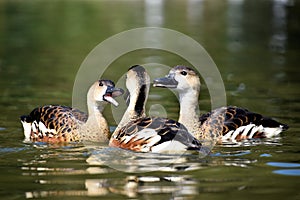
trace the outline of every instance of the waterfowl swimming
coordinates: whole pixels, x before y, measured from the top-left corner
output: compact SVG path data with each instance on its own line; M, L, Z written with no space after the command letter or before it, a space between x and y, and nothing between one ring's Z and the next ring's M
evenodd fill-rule
M200 89L200 81L199 77L193 69L183 66L177 66L170 70L169 74L162 78L155 79L153 85L155 87L161 87L175 89L179 94L180 108L179 119L178 121L186 126L190 133L192 133L199 140L207 136L200 129L202 128L204 122L211 117L211 112L203 115L199 117L199 109L198 100ZM212 112L215 112L220 109L225 109L226 113L222 132L219 137L219 141L228 141L235 142L243 139L260 138L269 138L277 135L281 132L288 129L288 126L272 119L250 111L244 108L233 106L229 106L216 109Z
M168 153L183 152L187 150L193 150L200 151L202 144L190 134L184 126L176 121L167 118L151 117L146 117L145 110L145 106L148 97L150 82L150 78L145 69L142 66L136 65L129 68L129 69L126 75L126 86L129 92L129 105L116 129L112 135L109 145L114 147L118 147L138 152L145 152Z
M123 93L122 89L115 88L113 82L109 80L97 80L89 89L87 95L88 114L67 106L55 105L47 105L36 108L28 115L24 115L20 117L24 129L25 141L56 143L89 141L96 142L108 142L110 136L108 124L102 114L105 105L109 102L118 107L118 102L113 99L113 97L117 97Z

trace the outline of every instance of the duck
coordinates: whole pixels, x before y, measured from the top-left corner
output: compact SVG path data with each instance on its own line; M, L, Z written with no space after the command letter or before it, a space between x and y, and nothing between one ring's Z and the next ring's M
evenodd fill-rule
M72 107L60 105L46 105L38 107L32 110L29 115L22 115L20 119L24 130L25 142L34 142L57 143L82 142L84 141L109 143L110 134L108 124L105 118L103 117L102 112L106 104L109 103L113 104L114 106L118 106L118 102L114 98L123 94L124 91L120 88L115 88L114 82L110 80L98 80L90 86L87 95L88 114Z
M148 97L150 85L150 78L144 67L140 65L134 65L127 70L126 77L126 87L129 93L129 101L128 106L121 120L112 135L109 142L109 146L116 147L137 152L166 153L182 153L188 150L199 151L203 151L202 145L198 140L189 133L185 126L174 120L166 118L146 116L145 107Z
M167 88L178 91L179 97L180 108L179 115L179 122L185 125L189 132L199 140L207 137L211 137L201 130L205 126L210 125L206 121L211 118L212 114L222 110L221 114L224 114L224 124L219 136L217 136L218 143L233 142L235 143L246 139L263 138L269 138L277 136L283 131L289 129L288 125L279 122L273 119L251 111L245 108L234 106L226 106L212 110L213 111L200 115L199 112L199 106L198 101L200 90L200 79L197 73L190 67L178 65L172 68L166 76L161 78L157 78L153 80L153 86L156 87Z

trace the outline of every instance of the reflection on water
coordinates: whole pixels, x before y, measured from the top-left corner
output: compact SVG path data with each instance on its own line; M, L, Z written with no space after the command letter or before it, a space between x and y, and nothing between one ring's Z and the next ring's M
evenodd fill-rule
M127 176L126 178L122 179L115 180L111 179L86 179L84 184L85 188L84 190L69 190L47 191L36 191L26 192L25 197L28 198L53 197L56 196L107 196L113 194L134 198L145 194L151 195L156 194L170 194L174 197L183 197L181 198L186 199L185 197L189 195L196 195L198 192L196 186L197 185L196 181L187 176L168 176L164 177L142 176ZM48 184L81 184L81 182L76 183L76 181L53 181L37 180L38 183L43 185ZM164 182L168 184L166 186Z
M173 163L172 156L168 158L164 156L160 159L153 155L147 154L136 156L132 153L123 150L104 147L91 150L91 147L75 147L73 146L65 148L55 148L42 154L31 160L27 161L23 161L21 169L22 171L22 176L26 176L35 177L35 185L41 185L35 188L41 188L34 191L27 191L25 194L26 198L37 198L53 196L104 196L114 194L123 195L129 197L136 197L141 194L172 194L172 196L183 196L197 194L196 183L190 176L186 175L148 176L126 175L122 177L93 178L89 177L83 181L82 179L70 178L70 176L75 177L81 175L101 175L106 176L110 174L114 174L116 171L105 166L109 160L118 154L118 158L124 157L124 162L120 162L124 167L128 167L128 171L136 170L132 172L143 172L156 167L156 171L177 171L181 171L186 169L186 167L179 167L180 164L184 166L190 164L190 171L193 163L187 163L186 159L179 159L176 155L175 158L177 167L170 167L160 168L162 162L166 163L171 160ZM86 162L90 163L83 168L77 169L79 162L86 158L86 155L90 155ZM42 190L43 186L52 186L58 186L56 190ZM63 164L71 161L75 163L75 167L64 167ZM78 187L82 188L83 184L86 189L66 189L66 185L69 188ZM47 148L45 147L35 146L34 148ZM139 159L143 156L143 162ZM149 168L144 169L148 164ZM163 158L167 158L164 162ZM59 166L61 162L62 167Z
M25 198L36 198L64 196L109 196L114 195L132 198L137 198L141 195L149 195L149 197L155 194L166 195L173 198L190 199L190 197L199 195L199 192L219 192L234 188L238 190L243 190L244 186L239 184L235 178L230 178L223 175L215 177L213 176L208 178L206 175L198 177L182 172L199 172L203 171L208 174L216 173L212 171L225 167L233 167L238 169L249 168L259 162L259 156L252 156L256 153L249 146L229 147L225 145L219 146L206 158L201 158L197 155L190 154L186 155L167 155L144 153L137 153L115 148L107 147L74 145L61 147L50 145L38 144L31 147L41 151L41 154L37 155L33 158L28 160L24 159L20 160L22 164L21 168L23 177L34 177L34 190L29 190L25 192ZM295 168L300 166L298 165L284 164L280 165L270 161L267 165L279 167L283 165ZM289 169L287 173L297 173L296 169ZM281 173L275 169L274 173ZM263 153L261 157L272 157L270 156L264 156ZM151 170L152 174L147 175ZM273 145L278 145L274 141Z
M276 162L267 162L269 163L265 163L270 166L284 168L282 169L278 169L273 171L273 173L277 174L293 176L300 176L300 164L298 163L292 163Z
M148 153L138 153L116 148L106 148L98 150L94 150L91 155L87 160L88 164L105 165L121 171L134 173L138 173L156 171L164 171L168 172L181 171L186 171L198 169L201 167L201 161L198 155L175 155ZM193 159L197 162L192 162Z
M124 179L119 181L115 183L106 179L92 179L86 180L85 185L88 191L88 194L94 196L100 196L107 195L107 193L112 193L124 195L131 198L139 196L137 195L150 194L170 194L174 197L181 197L185 199L184 197L188 195L196 195L198 192L196 186L197 182L191 178L187 176L182 176L167 176L163 177L147 176L129 176Z
M300 176L300 169L283 169L279 170L274 170L273 173L278 174L284 175L295 176Z
M300 119L299 66L299 0L229 0L225 1L185 0L103 1L5 1L0 1L0 142L0 160L1 164L0 197L8 199L41 198L46 197L83 198L88 196L109 199L208 199L277 199L299 199L299 145ZM122 31L143 26L156 26L170 28L186 34L202 44L216 62L223 78L229 104L246 107L251 110L271 116L290 125L290 129L280 137L271 139L243 141L237 144L224 144L215 147L209 156L200 159L198 155L170 155L140 154L102 146L82 146L78 145L58 146L42 144L24 144L19 115L26 113L39 105L53 103L71 105L72 87L78 67L90 50L107 38ZM160 51L146 50L122 56L111 65L105 77L117 81L120 75L130 66L137 63L156 63L166 66L182 64L191 65L183 58ZM149 109L152 114L163 113L174 119L178 118L178 103L172 93L152 88L149 97ZM207 89L204 83L201 87L201 111L209 111L210 101ZM150 34L145 36L150 43L160 43L161 35ZM104 113L109 122L114 122L109 108ZM156 75L167 74L159 69Z

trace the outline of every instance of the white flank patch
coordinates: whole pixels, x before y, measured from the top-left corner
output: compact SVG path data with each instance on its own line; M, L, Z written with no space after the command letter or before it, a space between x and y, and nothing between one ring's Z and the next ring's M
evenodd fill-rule
M154 136L158 136L156 131L153 129L146 128L129 136L125 136L125 138L124 143L128 143L132 138L135 138L134 142L135 141L139 140L143 139L141 140L146 140L150 138L154 138L156 137ZM157 139L156 141L159 141L160 137L159 135L159 138L155 138ZM157 142L153 141L150 142L155 144Z
M157 135L155 136L154 136L149 139L148 140L149 144L148 142L147 146L151 147L157 143L161 140L161 136Z
M254 134L258 132L263 132L264 130L263 126L261 125L259 126L254 126L249 136L247 137L252 138L253 138Z
M56 133L55 129L49 129L44 125L45 124L40 121L38 127L39 125L39 128L40 132L44 134L47 133L54 133L55 134Z
M178 141L173 140L171 141L167 141L153 147L152 148L152 152L157 153L182 153L186 151L187 150L187 146Z
M241 133L243 133L246 127L247 126L242 126L238 128L237 128L232 135L232 138L234 141L237 136L238 135Z
M37 129L38 125L36 121L33 121L31 125L31 129L33 132L37 132Z
M156 130L148 128L144 128L146 129L143 129L140 131L136 133L137 138L147 138L152 137L157 135L157 134Z
M247 136L247 135L250 131L252 128L252 131L250 135L247 137L252 138L254 133L257 132L258 128L255 124L250 124L246 126L244 126L245 128L242 134L242 136Z
M239 128L234 131L234 130L229 131L227 134L222 137L222 140L225 141L229 140L234 141L235 141L236 136L242 131L244 130L244 127L239 127Z
M29 141L30 140L31 130L31 123L29 123L21 121L23 126L24 131L25 141Z
M237 135L242 134L242 136L247 136L248 139L250 139L258 132L264 133L265 137L270 138L276 136L280 133L282 132L282 126L273 128L265 127L261 126L263 125L257 126L254 124L250 124L246 126L242 126L238 128L234 131L233 130L228 132L227 134L222 137L223 141L229 140L233 141L237 141L235 140L237 136ZM250 133L248 136L246 135L249 133ZM251 129L251 133L250 131Z
M240 134L243 136L247 136L247 135L251 129L252 128L253 128L250 136L247 137L250 138L251 138L256 131L255 130L255 126L256 128L255 124L248 124L250 125L238 127L236 130L232 130L227 133L227 134L222 137L222 140L225 141L232 140L230 141L234 142L236 141L236 137Z
M178 141L173 140L164 142L158 145L154 145L157 143L161 140L161 136L157 134L156 130L147 128L144 129L130 136L124 136L127 138L124 140L124 144L125 143L129 142L134 136L135 140L135 141L140 140L147 140L149 144L144 145L141 150L143 152L148 152L150 151L156 153L182 153L186 151L187 150L187 146Z
M157 130L146 128L136 133L135 136L136 138L134 139L138 140L142 139L143 140L147 140L148 142L147 144L142 147L141 151L144 152L150 152L153 145L154 145L161 140L161 136L158 135L156 131Z
M282 132L282 125L281 127L271 128L264 128L264 132L266 137L269 138L279 135L280 132Z

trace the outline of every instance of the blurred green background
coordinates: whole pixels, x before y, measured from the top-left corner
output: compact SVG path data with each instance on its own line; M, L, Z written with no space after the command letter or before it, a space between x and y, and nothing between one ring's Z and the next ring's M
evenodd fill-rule
M290 129L278 140L267 142L257 146L244 146L235 148L217 147L215 151L223 156L211 157L204 166L205 170L199 169L186 173L151 173L146 175L160 177L164 175L189 177L195 181L191 184L196 190L190 194L175 193L183 186L163 181L149 185L158 190L161 195L137 193L137 198L175 199L175 197L194 199L205 198L216 199L233 198L248 198L281 199L288 196L292 199L300 199L297 187L299 183L299 166L295 168L291 176L286 175L291 171L278 175L268 163L288 163L299 164L300 82L299 78L300 38L300 0L294 0L165 0L85 1L77 0L12 0L0 0L0 7L0 157L1 176L0 187L0 196L12 199L28 197L41 197L44 191L45 196L54 196L55 192L49 191L73 190L60 196L81 196L79 191L87 191L84 181L95 178L85 171L89 168L85 161L89 153L85 150L75 148L71 153L65 149L40 148L22 143L23 137L19 116L28 113L37 106L47 104L55 104L72 105L72 90L77 71L85 58L94 47L106 39L120 32L139 27L164 27L184 33L203 45L218 67L224 81L228 104L245 107L257 112L270 116L290 125ZM148 49L128 53L115 60L103 77L117 81L131 65L138 63L161 63L171 66L190 63L169 52ZM162 104L171 118L177 118L178 102L171 92L152 88L148 104ZM105 175L105 179L116 181L110 185L121 187L128 174L111 170ZM203 83L200 107L203 112L210 110L210 101L207 89ZM130 195L118 194L113 195L109 192L100 196L104 198L128 198ZM105 111L105 115L111 126L116 126L109 107ZM62 172L53 175L46 169ZM47 184L42 185L40 180L47 180ZM64 169L69 169L70 173L63 173ZM240 155L240 151L249 153ZM171 188L167 193L165 187ZM70 156L75 154L79 159ZM40 170L45 173L39 175Z

